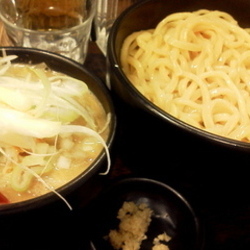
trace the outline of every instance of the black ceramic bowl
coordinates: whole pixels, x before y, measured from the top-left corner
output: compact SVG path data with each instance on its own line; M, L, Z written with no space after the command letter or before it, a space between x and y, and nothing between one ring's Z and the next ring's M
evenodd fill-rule
M111 229L117 229L120 221L116 218L118 211L122 206L123 202L127 201L131 201L136 204L145 203L149 208L153 210L152 220L146 233L147 237L142 243L141 248L145 250L152 249L153 244L153 240L156 236L165 232L171 237L171 239L168 244L170 249L181 250L198 250L202 249L204 236L201 224L199 218L190 204L181 194L171 187L161 182L152 179L144 178L126 178L116 182L103 192L92 205L90 208L91 212L89 230L91 241L92 249L103 250L111 250L112 248L110 244L105 238Z
M84 81L101 102L106 112L111 113L110 130L107 141L107 146L111 148L116 130L116 117L111 97L109 91L101 81L90 72L86 70L83 66L72 60L54 53L35 49L7 47L7 48L0 48L0 55L2 55L4 49L7 55L16 55L19 57L12 62L14 63L35 64L44 62L53 70L60 72ZM71 181L57 190L61 195L66 196L87 182L91 178L103 171L105 171L107 165L106 158L106 154L103 150L89 168ZM35 210L40 208L59 199L56 195L51 192L36 198L21 202L3 205L0 205L0 215L15 214L21 213L26 211ZM63 202L61 206L64 206Z
M126 103L133 107L135 107L144 112L149 114L151 118L160 120L182 132L189 134L194 137L207 141L210 143L225 147L225 145L233 149L240 149L240 151L250 151L250 144L225 138L224 137L209 133L191 126L179 120L165 112L147 99L132 85L125 75L121 68L120 57L120 52L124 39L133 32L153 28L165 17L170 14L177 12L188 11L194 11L200 9L219 10L227 12L232 15L239 23L243 27L250 27L250 2L246 0L237 1L231 0L222 1L198 0L171 0L167 1L159 0L143 0L145 1L140 1L126 10L118 17L113 26L110 33L107 50L107 55L110 71L110 84L113 91Z

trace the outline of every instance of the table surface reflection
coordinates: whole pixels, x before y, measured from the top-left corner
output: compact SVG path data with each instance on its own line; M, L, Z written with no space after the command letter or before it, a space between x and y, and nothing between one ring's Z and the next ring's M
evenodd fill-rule
M69 199L75 209L70 211L60 203L51 208L45 209L38 214L20 218L1 218L0 249L14 249L21 246L32 249L58 249L62 246L72 249L88 249L85 242L88 229L84 227L85 216L94 216L85 214L85 206L98 195L103 188L121 178L136 177L144 177L156 179L165 182L181 193L192 205L200 218L205 230L205 250L241 250L250 249L250 203L248 170L250 163L248 154L240 154L227 160L230 153L226 150L222 151L209 147L199 152L193 144L197 142L182 137L171 138L171 134L161 137L156 130L157 124L148 125L148 119L140 111L132 110L114 96L116 111L117 109L118 127L115 144L112 150L112 168L108 176L98 176L86 184L78 189ZM90 42L89 52L84 66L99 77L105 85L106 67L106 60L94 42ZM50 243L53 237L55 242Z

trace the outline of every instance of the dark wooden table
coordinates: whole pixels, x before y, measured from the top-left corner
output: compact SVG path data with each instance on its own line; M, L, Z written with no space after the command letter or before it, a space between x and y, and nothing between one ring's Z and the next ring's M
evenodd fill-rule
M88 249L85 243L88 232L85 222L86 218L94 215L86 214L85 208L91 200L97 196L102 189L121 178L138 177L146 177L162 181L179 191L193 206L203 225L205 234L205 250L245 250L250 249L250 184L248 170L250 166L250 157L248 153L236 153L227 149L222 149L218 146L202 142L194 136L185 135L180 131L162 124L162 122L149 119L148 115L138 110L132 108L122 102L112 93L117 113L118 123L117 134L114 147L112 149L112 168L108 176L97 176L81 187L68 198L75 210L70 211L60 202L35 213L25 213L20 216L4 218L0 217L1 230L0 235L0 250L26 247L26 249ZM98 76L105 85L106 67L106 59L100 52L95 43L91 42L87 59L84 66Z

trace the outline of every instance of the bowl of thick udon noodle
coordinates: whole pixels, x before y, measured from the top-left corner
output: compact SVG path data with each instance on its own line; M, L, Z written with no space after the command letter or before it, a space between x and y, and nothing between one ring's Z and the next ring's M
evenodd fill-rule
M250 44L250 1L213 1L181 0L173 1L147 0L140 1L123 12L117 19L111 29L108 44L107 54L110 71L110 85L112 90L125 102L173 126L199 138L204 138L219 145L223 144L231 147L243 149L248 151L250 147Z
M15 213L40 207L57 200L72 209L71 205L65 197L84 184L88 180L98 174L107 174L110 167L110 148L114 138L116 121L112 100L107 89L101 81L81 65L71 60L56 54L35 49L19 48L8 48L0 49L0 128L0 214Z

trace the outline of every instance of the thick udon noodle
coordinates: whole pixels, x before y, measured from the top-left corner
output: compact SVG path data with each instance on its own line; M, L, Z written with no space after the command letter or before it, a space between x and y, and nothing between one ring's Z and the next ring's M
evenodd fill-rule
M154 29L136 32L126 38L121 51L121 61L123 69L128 78L141 93L151 101L165 111L191 125L219 135L242 141L250 142L250 33L248 29L241 28L233 17L227 13L219 11L200 10L193 12L187 12L171 14L161 21Z

